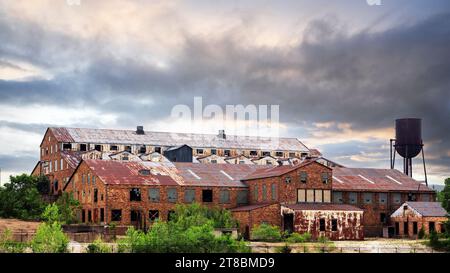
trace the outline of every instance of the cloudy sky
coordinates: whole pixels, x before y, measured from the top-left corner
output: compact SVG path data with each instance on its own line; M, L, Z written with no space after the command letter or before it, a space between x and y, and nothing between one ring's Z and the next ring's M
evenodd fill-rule
M37 0L0 0L0 163L2 182L11 174L31 172L39 156L39 145L46 128L50 126L133 129L137 125L144 125L147 130L216 133L215 121L191 128L184 122L171 117L171 109L178 104L193 105L194 96L202 97L203 104L232 105L280 105L280 134L301 139L308 147L320 149L324 155L347 166L389 168L389 139L394 137L394 119L404 117L423 117L423 135L430 179L434 183L441 183L450 173L450 0L381 0L382 6L371 6L364 0L268 1L264 0L226 1L156 1L78 0ZM422 179L420 160L416 160L416 179Z

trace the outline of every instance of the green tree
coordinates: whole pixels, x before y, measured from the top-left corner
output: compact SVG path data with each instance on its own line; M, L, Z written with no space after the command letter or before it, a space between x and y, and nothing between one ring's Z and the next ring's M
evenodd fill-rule
M67 193L68 192L63 192L56 202L57 207L58 206L60 217L59 221L64 224L72 224L77 222L77 220L78 220L76 216L75 211L80 208L80 204L79 201L74 199L71 194Z
M252 229L252 233L251 235L253 240L260 241L274 242L281 241L282 237L282 235L279 227L266 224L262 224L257 226L256 226Z
M41 217L46 221L44 223L40 224L38 228L34 237L31 242L31 247L34 253L62 253L66 252L69 241L68 237L64 233L61 225L59 221L61 217L57 204L51 204L46 207Z
M37 188L38 178L24 174L17 176L10 176L10 183L6 183L4 186L0 187L0 217L5 218L17 218L25 220L35 220L39 218L44 208L44 203Z
M450 178L447 178L445 181L445 186L443 190L441 191L440 196L441 200L440 200L444 209L446 209L447 212L450 213Z

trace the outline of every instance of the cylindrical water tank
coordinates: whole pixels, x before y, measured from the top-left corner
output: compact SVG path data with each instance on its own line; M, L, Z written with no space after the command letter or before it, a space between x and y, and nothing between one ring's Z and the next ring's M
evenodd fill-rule
M423 146L422 138L421 125L421 119L413 118L406 118L402 119L396 119L396 137L395 146L396 150L402 157L407 158L413 158L417 156L420 152Z

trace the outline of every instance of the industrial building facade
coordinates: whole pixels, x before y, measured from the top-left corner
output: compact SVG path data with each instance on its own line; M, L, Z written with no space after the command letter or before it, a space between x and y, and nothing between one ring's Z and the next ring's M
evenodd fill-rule
M254 141L246 148L241 144L237 150L237 144L224 144L225 140L218 140L219 136L208 136L214 139L207 145L198 139L200 135L189 135L196 141L190 143L180 135L161 134L149 132L56 128L48 128L41 146L41 159L32 174L45 174L51 178L53 193L68 192L81 203L81 209L77 215L82 223L130 225L147 230L155 220L169 220L176 204L199 203L208 206L229 209L240 224L240 232L248 238L254 226L263 223L276 225L287 231L308 232L314 237L325 236L337 240L353 239L360 240L367 236L382 236L388 227L396 226L390 216L405 202L419 201L428 202L435 200L435 192L423 184L396 170L388 169L374 169L346 168L322 157L318 151L309 151L301 142L283 138L282 145L272 150ZM198 158L188 162L176 162L178 158ZM159 138L154 142L139 137L150 138L150 134ZM229 150L230 154L224 159L221 154ZM393 235L400 234L398 230L390 231ZM258 160L272 163L253 163ZM197 156L202 148L204 156ZM258 154L251 159L254 149ZM286 164L291 158L297 161ZM288 157L294 152L296 157ZM248 157L242 150L249 152ZM266 148L269 154L263 154Z

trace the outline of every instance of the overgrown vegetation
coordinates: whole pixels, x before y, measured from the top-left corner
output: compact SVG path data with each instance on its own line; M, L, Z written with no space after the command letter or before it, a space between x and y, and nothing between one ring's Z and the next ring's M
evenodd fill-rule
M450 218L444 223L445 232L441 234L438 234L434 231L431 232L429 236L429 245L434 248L438 250L450 252ZM442 204L442 206L450 215L450 178L445 179L445 186L443 190L439 195L439 200Z
M301 243L310 242L312 239L312 237L310 233L305 233L301 234L293 232L294 233L288 234L290 235L286 238L286 242L291 243Z
M46 207L41 217L46 221L40 225L37 230L35 236L31 242L31 247L34 253L62 253L66 252L69 241L68 237L64 234L59 219L61 219L61 215L58 206L55 204L51 204Z
M251 238L255 241L272 242L277 242L281 241L282 237L281 229L277 226L270 225L266 224L262 224L254 227L252 230Z
M213 232L215 228L228 228L235 227L236 223L232 218L230 213L225 210L215 209L211 209L195 204L190 205L177 205L175 212L171 221L165 222L155 222L147 233L131 228L127 231L126 238L119 241L119 252L147 253L223 253L250 252L250 248L246 246L244 242L236 240L227 235L216 236Z
M78 220L75 213L76 209L80 208L80 204L79 201L74 199L70 193L64 192L58 199L55 203L58 207L60 218L57 220L63 224L73 224L78 222Z
M88 245L87 248L87 253L112 253L113 251L113 247L103 242L101 238L97 238L94 242Z
M45 205L41 198L41 194L39 190L44 191L45 183L49 184L48 180L45 176L37 177L24 174L17 176L10 176L10 183L7 183L0 187L0 218L15 218L25 220L37 220L43 212Z
M23 253L28 245L26 243L16 242L13 237L11 230L7 229L0 236L0 253Z

